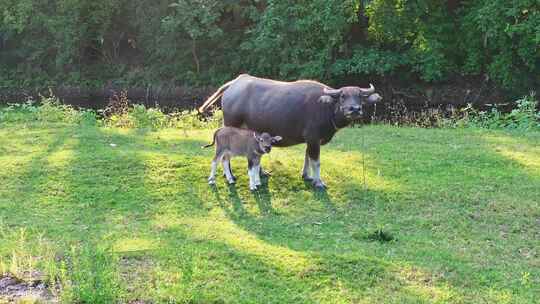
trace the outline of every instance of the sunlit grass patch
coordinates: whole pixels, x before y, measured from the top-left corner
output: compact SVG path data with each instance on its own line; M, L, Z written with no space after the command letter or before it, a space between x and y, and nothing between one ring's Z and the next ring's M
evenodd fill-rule
M282 271L298 272L309 266L309 261L306 255L282 246L271 245L259 239L255 235L245 231L227 219L211 218L182 218L174 220L172 223L163 217L159 217L155 220L162 229L165 222L166 224L165 228L180 228L194 240L212 240L221 242L237 250L247 254L257 256L263 262L269 263Z
M516 140L509 135L501 135L497 136L490 136L486 138L494 151L510 160L514 161L520 165L530 174L536 177L540 178L540 146L538 145L532 144L525 140Z
M125 253L141 251L146 251L153 250L157 249L159 245L158 245L156 241L147 239L139 238L129 238L117 240L112 249L116 252Z

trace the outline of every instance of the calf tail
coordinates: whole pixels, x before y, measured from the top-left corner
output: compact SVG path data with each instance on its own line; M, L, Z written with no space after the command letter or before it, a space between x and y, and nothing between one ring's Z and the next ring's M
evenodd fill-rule
M202 114L203 113L211 106L222 98L223 95L225 90L229 88L232 83L238 79L239 78L235 78L235 79L228 82L223 85L212 95L207 99L201 107L199 107L198 112Z
M213 139L212 143L207 145L202 146L201 148L206 148L210 147L214 145L216 141L216 137L218 132L221 128L219 129L214 132Z

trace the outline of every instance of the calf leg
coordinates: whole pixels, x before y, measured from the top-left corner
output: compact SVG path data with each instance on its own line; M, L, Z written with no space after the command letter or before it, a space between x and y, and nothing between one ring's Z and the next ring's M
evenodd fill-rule
M210 175L208 179L208 183L212 185L213 184L215 184L215 176L218 163L220 155L216 154L212 161L211 167L211 171Z
M233 179L234 180L236 181L237 179L232 170L232 168L230 163L230 159L231 158L227 159L226 164L224 161L223 163L224 169L226 165L227 169L228 167L228 171L231 175ZM225 171L223 173L223 177L227 178L227 175Z
M311 178L310 171L310 162L308 153L308 149L306 147L304 166L303 165L302 177L303 179L310 182L314 179Z
M257 189L258 184L260 185L259 171L260 169L260 163L258 159L252 159L248 158L248 172L250 188L253 191Z
M312 180L313 185L317 188L322 189L326 187L326 186L320 177L320 144L317 142L309 142L308 145L307 150L309 158L310 167L311 167L313 173Z
M222 162L224 171L224 174L229 184L234 184L236 179L233 175L231 171L230 162L230 156L228 155L224 155L223 158Z
M254 180L256 186L260 186L261 184L261 173L264 172L261 166L260 162L260 158L256 158L258 159L254 161L254 169L255 175L254 173L255 180L255 182Z

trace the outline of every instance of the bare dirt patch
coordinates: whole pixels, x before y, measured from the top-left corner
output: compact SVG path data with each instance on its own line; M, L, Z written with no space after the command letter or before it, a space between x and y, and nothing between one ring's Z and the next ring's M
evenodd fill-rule
M32 275L30 280L22 280L10 274L0 275L0 303L16 303L22 300L31 300L37 303L58 303L58 299L52 294L45 283L41 280L39 275Z

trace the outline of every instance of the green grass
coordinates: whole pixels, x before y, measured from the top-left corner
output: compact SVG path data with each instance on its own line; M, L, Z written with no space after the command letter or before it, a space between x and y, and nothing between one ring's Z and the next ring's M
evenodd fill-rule
M322 175L329 187L327 192L317 192L301 180L300 172L303 161L303 146L275 150L263 159L263 165L274 173L265 188L256 193L249 192L245 160L237 159L232 162L239 180L236 187L228 187L221 178L214 189L205 184L213 151L199 148L211 139L212 130L184 131L169 129L153 132L46 123L36 124L15 123L0 125L0 256L5 269L37 268L64 285L61 297L64 301L109 302L116 299L122 302L138 300L161 303L536 303L540 291L540 133L523 134L470 129L425 129L376 126L343 130L322 151ZM14 257L30 260L35 262L13 262Z

